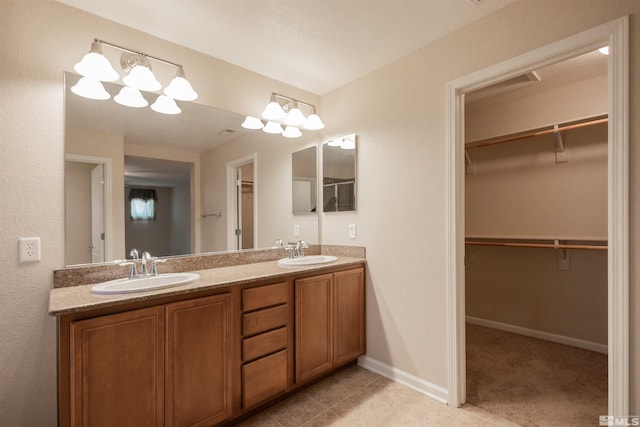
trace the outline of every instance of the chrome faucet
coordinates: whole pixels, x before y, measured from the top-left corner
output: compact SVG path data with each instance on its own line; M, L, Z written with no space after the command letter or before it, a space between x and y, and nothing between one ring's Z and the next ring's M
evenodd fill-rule
M300 257L304 257L304 249L309 247L307 243L305 241L301 240L300 239L297 243L295 248L296 252L296 256Z
M152 257L148 251L144 251L140 257L138 250L134 248L130 252L131 260L125 261L117 261L120 266L129 266L131 267L129 275L129 280L137 277L152 276L158 276L157 264L160 263L166 262L166 259L160 259ZM139 261L141 265L139 272L137 265ZM151 263L151 268L149 268L149 263Z

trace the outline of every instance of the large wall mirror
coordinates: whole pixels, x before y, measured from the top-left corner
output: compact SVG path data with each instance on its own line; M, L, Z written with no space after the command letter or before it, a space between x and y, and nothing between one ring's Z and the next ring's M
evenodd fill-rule
M296 152L292 153L292 206L294 215L316 214L317 210L317 166L316 145Z
M323 212L356 211L356 135L353 134L333 139L324 143L322 147L323 153L322 183L323 187Z
M282 214L282 207L291 203L291 194L282 190L291 185L290 156L301 148L317 142L315 134L311 133L294 140L242 128L243 115L191 102L178 102L183 113L176 115L160 114L148 108L132 108L119 105L113 99L102 101L86 99L71 93L70 89L80 78L75 73L65 72L64 76L65 92L65 215L66 225L65 265L71 265L110 261L127 258L131 248L149 252L155 256L169 256L232 250L240 246L230 246L229 229L238 218L232 218L228 185L229 170L238 160L251 156L256 173L244 173L242 181L252 192L243 205L245 212L251 213L251 224L246 226L246 234L251 230L253 241L240 247L261 248L270 247L276 238L285 238L293 227L292 216ZM143 218L132 215L132 200L137 195L154 207L154 218ZM317 236L317 217L314 217L307 239L311 243L317 243L311 236ZM113 97L122 87L115 83L104 83L105 88ZM143 92L151 104L157 95Z

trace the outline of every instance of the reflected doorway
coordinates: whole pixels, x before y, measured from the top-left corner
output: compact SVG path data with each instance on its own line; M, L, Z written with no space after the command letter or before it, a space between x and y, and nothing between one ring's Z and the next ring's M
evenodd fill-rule
M255 231L256 217L256 200L255 171L255 154L250 156L228 163L227 167L228 171L228 215L229 219L228 226L228 250L234 250L251 249L256 247Z
M112 243L110 238L111 224L111 159L99 157L67 154L65 158L65 264L82 264L102 262L112 258Z

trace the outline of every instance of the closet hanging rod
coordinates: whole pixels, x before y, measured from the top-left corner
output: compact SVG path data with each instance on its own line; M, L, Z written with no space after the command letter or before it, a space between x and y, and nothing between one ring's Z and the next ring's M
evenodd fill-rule
M607 114L591 120L577 123L558 126L557 130L554 126L546 129L513 135L497 139L487 139L480 143L472 142L469 146L465 146L465 150L470 150L508 142L531 138L544 135L551 134L557 132L575 129L590 126L607 123L608 119Z
M497 242L475 241L465 241L465 245L476 246L485 246L508 247L537 248L566 249L595 250L608 250L608 245L590 245L568 244L539 243L528 243L506 242Z

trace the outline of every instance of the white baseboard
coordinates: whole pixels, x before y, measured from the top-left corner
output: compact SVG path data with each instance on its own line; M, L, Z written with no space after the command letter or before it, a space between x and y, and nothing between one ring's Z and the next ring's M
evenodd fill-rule
M466 322L477 325L506 331L562 344L589 350L604 354L608 353L607 345L579 339L555 334L508 324L479 318L470 316L466 316Z
M409 387L421 393L447 404L448 400L448 390L440 386L431 383L413 375L378 361L367 356L362 356L358 358L358 365L389 379Z

